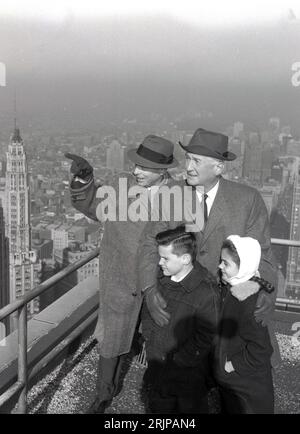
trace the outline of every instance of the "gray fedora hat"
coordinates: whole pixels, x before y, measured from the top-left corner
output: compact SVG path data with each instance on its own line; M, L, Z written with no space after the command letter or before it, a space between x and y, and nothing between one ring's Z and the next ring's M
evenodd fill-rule
M210 157L215 158L220 160L231 161L236 159L236 155L228 150L228 136L218 133L199 128L196 130L187 146L184 146L180 141L179 143L182 148L187 152Z
M148 135L143 141L138 148L129 150L127 153L128 158L136 164L146 168L151 168L155 169L160 168L170 168L175 167L179 164L173 155L174 147L173 143L166 139L158 136L152 135Z

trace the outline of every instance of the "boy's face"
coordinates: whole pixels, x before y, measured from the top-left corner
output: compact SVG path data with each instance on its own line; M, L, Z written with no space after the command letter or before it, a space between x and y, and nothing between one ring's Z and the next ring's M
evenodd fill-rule
M230 254L227 249L222 249L221 254L221 261L219 265L219 269L221 270L222 276L223 281L227 282L230 278L237 276L237 275L239 271L239 267L233 260Z
M159 265L160 265L162 269L165 276L172 276L176 275L180 272L181 272L185 264L184 255L180 256L178 256L172 252L173 248L172 243L171 245L165 246L159 246L158 249L160 257Z

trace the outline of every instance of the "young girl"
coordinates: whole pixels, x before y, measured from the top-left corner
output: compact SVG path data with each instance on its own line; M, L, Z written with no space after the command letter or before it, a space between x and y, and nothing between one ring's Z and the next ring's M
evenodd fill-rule
M227 413L242 413L246 414L261 413L274 413L274 394L270 360L273 349L271 344L267 327L256 322L254 315L258 293L261 289L271 293L274 289L270 284L259 277L258 269L260 261L261 251L260 245L257 240L249 237L241 237L237 235L231 235L224 241L221 251L221 261L219 267L221 274L221 306L219 328L215 352L214 375L219 387L223 409Z

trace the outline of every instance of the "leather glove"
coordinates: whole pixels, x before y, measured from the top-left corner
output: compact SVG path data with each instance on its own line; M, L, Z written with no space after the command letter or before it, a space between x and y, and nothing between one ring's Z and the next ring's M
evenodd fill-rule
M71 172L74 176L74 177L78 177L84 180L88 180L91 176L93 174L93 170L92 166L88 163L88 161L81 157L77 155L69 153L65 153L65 157L70 159L74 161L72 161L71 170L70 168Z
M157 288L154 287L147 290L145 295L146 303L147 307L152 318L158 326L162 326L167 325L169 321L170 315L165 309L167 304Z
M266 326L270 320L271 320L274 309L274 298L272 293L268 293L263 290L262 289L259 293L256 306L256 310L254 312L256 322L260 323L261 322L263 326Z

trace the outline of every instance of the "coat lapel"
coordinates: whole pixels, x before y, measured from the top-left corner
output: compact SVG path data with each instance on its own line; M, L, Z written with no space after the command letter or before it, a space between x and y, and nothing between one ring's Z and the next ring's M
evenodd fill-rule
M224 195L224 180L222 177L220 180L218 191L209 214L209 217L206 225L204 229L202 238L201 243L203 245L212 232L213 232L219 221L224 214L224 212L226 208L226 201Z

